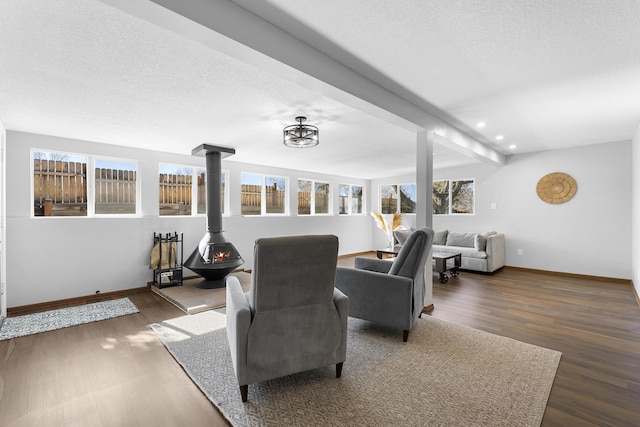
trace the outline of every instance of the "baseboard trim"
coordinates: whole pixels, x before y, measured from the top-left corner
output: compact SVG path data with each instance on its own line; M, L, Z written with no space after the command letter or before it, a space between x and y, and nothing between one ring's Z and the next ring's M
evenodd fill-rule
M509 266L503 266L504 269L521 271L524 272L541 273L558 276L574 278L577 278L602 281L611 283L626 284L633 286L633 282L629 279L611 278L612 277L598 276L586 275L571 273L559 272L546 270L526 268L521 267Z
M125 296L148 291L147 287L138 287L129 289L114 291L77 297L34 304L7 308L7 317L12 317L20 315L28 314L52 310L62 308L81 305L125 297Z
M638 294L637 290L632 280L631 282L632 290L634 294L635 298L637 304L639 309L640 309L640 297Z

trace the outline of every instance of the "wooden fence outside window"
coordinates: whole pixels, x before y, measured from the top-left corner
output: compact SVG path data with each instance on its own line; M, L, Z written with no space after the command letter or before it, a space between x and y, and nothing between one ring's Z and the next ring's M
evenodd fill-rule
M34 159L34 216L87 216L87 164L79 162L68 162L57 160L48 160Z
M87 163L34 159L34 216L87 216ZM136 206L136 189L137 172L113 169L95 168L95 214L134 214ZM191 215L191 207L193 202L192 187L192 175L160 174L158 191L160 215ZM241 185L242 215L261 215L262 185ZM266 213L285 213L285 190L279 190L275 184L265 188ZM198 213L204 213L204 203L206 195L204 177L198 177L197 188ZM316 194L316 210L328 208L328 195ZM309 206L312 194L308 194L305 198Z

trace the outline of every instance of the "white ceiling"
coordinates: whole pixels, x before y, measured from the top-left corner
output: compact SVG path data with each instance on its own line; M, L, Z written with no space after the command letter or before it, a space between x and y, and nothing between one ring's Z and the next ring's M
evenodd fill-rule
M238 153L229 160L371 179L415 171L415 133L331 98L321 91L300 85L139 18L98 0L2 0L0 19L0 119L8 129L186 154L203 142L234 147ZM446 121L492 149L506 155L631 139L640 117L640 1L562 0L531 1L371 0L272 0L262 1L238 0L234 2L431 114ZM305 115L320 128L320 146L296 151L282 145L282 127L293 123L296 115ZM467 156L437 144L435 168L478 162L477 157ZM487 122L486 128L475 128L478 121Z

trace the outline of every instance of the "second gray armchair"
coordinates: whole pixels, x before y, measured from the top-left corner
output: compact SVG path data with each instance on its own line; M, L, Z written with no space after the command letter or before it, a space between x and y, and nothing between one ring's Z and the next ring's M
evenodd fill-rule
M425 286L425 266L432 246L434 231L428 227L414 231L409 237L393 262L385 260L357 257L355 261L355 268L337 267L336 287L349 297L349 316L371 321L387 326L403 330L403 341L407 341L410 330L414 328L423 310Z

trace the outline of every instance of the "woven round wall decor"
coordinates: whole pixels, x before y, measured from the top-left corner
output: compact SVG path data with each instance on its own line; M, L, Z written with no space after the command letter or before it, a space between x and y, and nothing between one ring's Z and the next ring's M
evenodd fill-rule
M558 204L566 202L574 196L577 190L577 184L574 178L565 173L559 172L555 172L544 176L538 182L536 190L540 199L548 203L554 204Z

